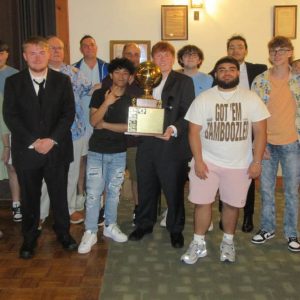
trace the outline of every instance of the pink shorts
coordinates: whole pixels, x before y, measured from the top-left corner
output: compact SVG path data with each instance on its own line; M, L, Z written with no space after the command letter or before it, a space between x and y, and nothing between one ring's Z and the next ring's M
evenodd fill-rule
M231 206L241 208L245 206L247 194L251 181L247 172L248 169L233 169L220 167L210 163L205 162L209 171L207 179L203 180L196 176L194 166L194 158L191 162L191 167L189 175L189 182L190 186L189 193L189 201L195 204L209 204L214 202L216 194L219 188L220 199Z

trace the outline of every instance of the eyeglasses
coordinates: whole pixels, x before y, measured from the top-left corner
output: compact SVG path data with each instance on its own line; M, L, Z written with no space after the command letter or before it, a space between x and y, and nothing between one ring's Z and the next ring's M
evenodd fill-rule
M273 56L277 55L276 54L280 55L280 56L285 54L286 52L291 51L291 49L283 48L279 48L277 49L273 49L269 50L269 54Z

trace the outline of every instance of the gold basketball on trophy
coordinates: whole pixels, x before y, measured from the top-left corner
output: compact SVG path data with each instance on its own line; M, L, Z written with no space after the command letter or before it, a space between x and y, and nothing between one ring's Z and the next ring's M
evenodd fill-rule
M153 99L152 94L153 89L160 84L162 77L159 67L149 61L141 63L137 70L136 75L136 80L140 86L144 91L144 95L139 98L133 99L131 108L129 106L128 125L128 130L127 134L138 135L160 135L163 133L164 113L164 109L162 109L162 101L160 100Z
M161 71L160 71L159 67L154 64L154 63L150 61L146 61L146 62L141 63L138 68L136 74L136 80L138 83L140 87L144 89L144 93L143 98L151 99L152 97L152 91L154 87L158 86L161 81L162 77Z

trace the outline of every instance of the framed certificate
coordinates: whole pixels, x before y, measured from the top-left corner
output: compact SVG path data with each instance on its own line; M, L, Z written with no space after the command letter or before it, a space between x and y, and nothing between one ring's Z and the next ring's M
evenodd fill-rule
M188 40L188 5L161 5L161 40Z
M140 62L141 63L145 61L150 60L151 42L148 40L111 40L110 43L110 60L111 60L117 57L122 57L122 53L124 45L130 43L134 43L138 45L141 51L141 55Z
M273 35L275 36L279 35L287 37L292 39L296 39L297 33L297 6L295 5L292 5L288 6L274 6L274 26Z

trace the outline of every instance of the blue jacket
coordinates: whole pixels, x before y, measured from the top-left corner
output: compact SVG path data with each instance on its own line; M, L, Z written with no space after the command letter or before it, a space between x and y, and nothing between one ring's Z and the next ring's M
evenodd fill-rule
M99 72L100 83L108 74L108 64L102 60L98 58L97 59L98 66ZM74 66L79 69L80 69L81 64L83 60L83 57L82 59L72 65Z

